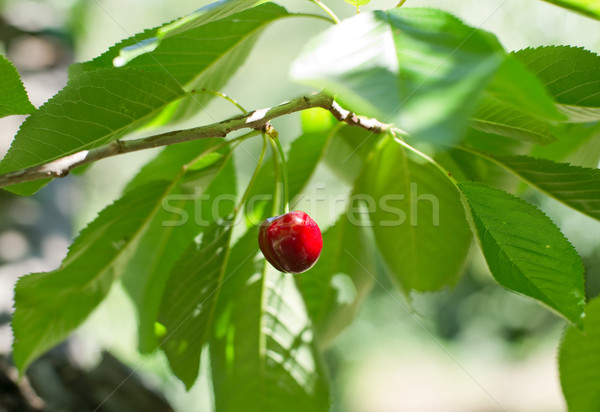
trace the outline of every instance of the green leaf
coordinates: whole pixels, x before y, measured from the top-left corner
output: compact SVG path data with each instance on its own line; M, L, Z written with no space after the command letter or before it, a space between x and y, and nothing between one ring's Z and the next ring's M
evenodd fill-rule
M541 145L545 145L556 141L556 139L545 121L541 120L509 106L505 104L501 101L490 96L486 96L481 103L471 120L471 126L476 129L485 132L513 138L517 140L536 143Z
M506 57L496 38L488 33L465 25L455 17L439 10L415 8L397 8L390 10L364 13L346 20L317 36L294 63L291 74L297 80L328 92L354 112L375 117L387 123L393 123L418 138L441 142L457 141L465 130L483 90Z
M513 108L521 111L537 118L552 121L560 121L565 120L565 116L560 114L556 108L554 100L538 77L521 63L514 55L508 55L502 64L486 90L486 94Z
M124 262L130 255L136 244L160 206L160 200L170 189L168 182L157 182L138 188L103 210L91 224L83 230L71 246L68 254L60 268L53 272L32 274L20 278L15 288L15 311L12 325L15 338L13 345L13 354L15 362L20 371L24 371L34 359L64 339L86 319L107 294L113 282L122 272Z
M172 371L190 389L198 376L200 357L203 346L208 340L215 314L215 308L221 286L226 279L225 272L229 250L232 226L215 223L203 233L201 245L194 243L185 251L172 270L165 287L158 316L158 322L165 327L166 333L161 342L161 347L166 354Z
M65 88L41 107L24 122L16 136L6 156L0 164L0 174L46 163L78 152L95 148L119 138L136 129L157 111L163 108L184 93L177 81L165 73L146 73L142 76L137 70L125 69L104 69L88 73L71 80ZM31 194L48 182L44 180L10 187L13 192L26 195Z
M560 375L560 380L569 411L586 412L597 412L600 408L600 350L600 299L596 298L588 303L585 311L586 315L583 321L583 329L571 326L566 332L561 345L558 359Z
M138 129L164 111L173 115L182 102L189 101L194 112L201 109L208 100L208 95L191 95L185 91L197 88L220 89L243 62L261 31L272 21L288 15L284 9L273 4L266 4L212 23L166 38L156 50L137 57L122 68L107 68L103 59L100 63L92 61L80 75L73 77L62 91L28 118L17 135L9 152L0 165L0 173L8 172L45 163L81 151L100 146ZM21 194L30 194L44 185L45 181L11 187L14 191Z
M584 279L581 259L573 247L552 221L536 207L506 192L477 183L459 183L459 187L467 200L472 216L473 228L479 238L480 244L491 272L495 279L504 287L541 301L575 324L579 321L584 309Z
M12 115L23 115L32 113L36 108L30 102L28 98L27 93L23 85L18 72L9 60L5 56L0 54L0 84L2 88L2 93L0 96L0 117Z
M524 156L497 157L496 159L531 184L544 192L578 211L596 219L600 221L600 170L575 166L565 163L556 163L549 160L535 158Z
M202 156L199 160L210 158L216 160L212 155L218 155L215 163L205 163L203 170L187 168L187 173L178 176L182 171L183 166L190 163L203 152L222 141L221 139L208 139L170 146L144 167L125 189L126 193L148 182L156 180L181 180L185 184L176 186L163 201L163 205L151 222L129 262L123 278L123 282L138 311L139 325L139 347L141 352L152 352L159 345L154 332L154 327L163 291L169 272L177 260L193 240L205 227L197 223L197 205L203 206L199 198L216 196L217 188L225 191L231 189L230 185L223 185L217 175L223 168L224 155L218 152ZM194 181L192 186L186 183Z
M570 122L591 122L600 120L600 80L598 76L600 69L600 56L584 49L565 46L552 46L550 47L528 48L514 53L514 56L539 78L558 104L559 110L568 117Z
M375 264L375 252L370 241L367 237L366 227L355 221L350 221L347 213L343 213L334 226L330 227L323 235L323 249L317 265L305 273L295 278L306 304L307 310L316 328L319 347L324 348L328 347L335 337L352 322L362 302L374 283L376 271Z
M216 408L216 412L276 412L280 411L301 412L310 411L329 412L329 394L322 363L313 343L313 333L310 321L300 294L295 284L293 275L279 273L269 266L258 252L257 241L257 228L253 227L233 248L227 272L230 277L223 285L219 300L218 315L210 348Z
M197 212L204 223L211 225L203 229L200 245L192 241L171 269L163 293L157 318L159 323L166 328L166 333L160 341L160 346L166 354L171 368L175 375L182 380L189 390L198 376L200 357L203 345L207 342L215 315L215 309L221 285L227 278L226 272L232 228L231 221L234 204L219 197L218 193L227 194L229 198L235 191L235 174L232 163L228 162L225 170L219 174L218 179L210 186L213 190Z
M121 66L138 69L147 72L166 72L180 83L186 91L206 89L211 90L220 90L243 63L263 30L272 22L290 15L280 6L270 3L244 10L255 5L258 1L234 2L229 1L222 4L215 4L207 17L206 9L156 30L152 38L146 33L140 36L146 39L134 46L128 46L130 56L124 55L122 44L114 46L107 52L94 60L83 64L78 70L94 70L101 67ZM209 94L190 94L175 102L162 113L156 124L183 120L203 109L214 96ZM131 54L131 47L136 47L139 52ZM234 14L234 10L241 10ZM126 43L131 43L129 38Z
M454 285L461 274L465 258L469 248L471 236L460 199L458 191L440 171L431 164L419 162L412 159L399 144L389 138L382 142L369 160L362 175L357 183L356 193L363 195L372 224L377 246L394 279L407 294L412 290L421 291L430 291L437 290L447 285Z
M113 67L115 59L121 57L121 62L126 63L141 55L154 51L165 37L171 37L199 27L225 18L248 9L265 2L265 0L221 0L203 7L191 14L153 29L149 29L123 40L112 46L104 53L91 61L72 65L70 69L70 76L76 76L87 70L93 70L97 68L104 68Z
M600 3L596 0L543 0L549 3L572 10L590 17L600 20Z

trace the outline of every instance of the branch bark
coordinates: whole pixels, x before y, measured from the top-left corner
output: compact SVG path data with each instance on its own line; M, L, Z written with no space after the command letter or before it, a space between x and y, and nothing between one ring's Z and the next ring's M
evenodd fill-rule
M247 128L261 130L265 128L269 121L278 117L311 108L319 107L330 111L336 119L350 125L360 127L374 133L384 133L391 127L375 119L361 117L339 106L332 97L320 93L298 98L270 108L259 109L215 123L194 128L169 132L148 137L131 140L117 140L95 149L78 152L44 164L0 175L0 188L40 179L65 177L74 168L92 163L105 158L127 153L200 139L209 138L225 137L235 131Z

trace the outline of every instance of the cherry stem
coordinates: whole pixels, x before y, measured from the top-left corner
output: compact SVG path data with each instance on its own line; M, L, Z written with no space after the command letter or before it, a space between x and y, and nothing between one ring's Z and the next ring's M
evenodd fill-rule
M241 199L236 207L234 211L234 215L237 215L238 211L244 204L248 198L252 187L257 179L258 175L263 163L266 152L267 144L267 136L263 132L263 144L260 156L253 174L251 177L249 182Z
M269 140L271 145L274 170L275 184L273 201L272 212L272 216L278 215L280 211L280 192L279 188L280 186L280 173L278 161L278 156L276 144L273 138L269 138Z
M278 150L281 161L283 176L283 207L284 213L289 213L289 188L288 177L287 164L284 152L282 146L278 137L276 137L272 140L274 140Z

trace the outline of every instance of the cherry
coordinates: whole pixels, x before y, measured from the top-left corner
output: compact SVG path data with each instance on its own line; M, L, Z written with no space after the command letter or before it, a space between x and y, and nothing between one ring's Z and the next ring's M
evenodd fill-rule
M317 261L320 255L323 243L321 232L317 224L312 218L302 211L293 211L280 216L268 218L260 226L258 238L260 248L267 261L280 272L301 273L311 268Z

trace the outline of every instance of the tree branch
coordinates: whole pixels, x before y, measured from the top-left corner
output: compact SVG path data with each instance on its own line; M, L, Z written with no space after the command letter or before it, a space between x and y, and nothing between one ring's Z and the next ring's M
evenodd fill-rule
M224 120L220 122L194 128L169 132L144 138L129 140L117 140L95 149L81 151L44 164L0 175L0 188L16 184L40 179L65 177L74 168L92 163L105 158L127 153L200 139L209 138L224 137L237 130L248 128L262 130L269 121L278 117L311 108L320 107L331 112L337 120L365 129L374 133L383 133L389 130L389 125L382 123L375 119L364 118L344 109L336 103L332 97L320 93L298 98L274 107L256 110Z

